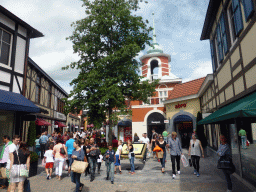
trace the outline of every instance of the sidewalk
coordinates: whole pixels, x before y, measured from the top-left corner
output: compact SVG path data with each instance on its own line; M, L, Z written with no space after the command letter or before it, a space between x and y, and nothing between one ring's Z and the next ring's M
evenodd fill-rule
M138 159L135 160L135 165L143 170L136 170L136 175L130 175L126 169L129 165L129 161L126 159L121 161L121 163L123 168L121 176L118 170L113 184L105 180L106 174L105 163L102 164L101 174L96 174L96 177L94 181L90 182L90 177L82 175L81 182L85 184L83 192L95 192L93 191L102 192L118 192L133 191L135 192L140 191L144 192L163 191L203 191L208 191L225 192L227 188L224 176L221 170L216 169L216 165L212 164L211 158L208 157L200 160L200 177L193 176L193 167L184 168L181 164L181 175L176 176L176 179L172 179L171 162L169 152L167 156L166 171L163 175L161 171L161 166L158 161L151 158L147 160L145 165ZM36 176L29 179L30 181L32 192L73 192L75 189L75 184L71 183L71 179L67 176L67 171L64 171L62 180L58 181L55 176L50 180L46 180L46 173L43 171ZM232 176L233 188L233 192L252 192L238 180ZM184 150L184 155L188 152ZM38 168L42 170L43 166Z

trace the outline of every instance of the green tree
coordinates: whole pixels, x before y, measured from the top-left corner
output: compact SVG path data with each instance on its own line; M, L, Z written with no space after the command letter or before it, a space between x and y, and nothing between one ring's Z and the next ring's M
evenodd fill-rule
M204 132L204 126L202 125L197 125L196 129L196 133L198 137L198 138L201 142L203 147L206 147L207 145L207 139ZM202 121L202 114L203 113L199 112L197 114L197 124L201 119Z
M125 104L125 99L136 100L141 100L147 103L147 98L153 95L157 82L150 83L147 81L141 81L141 76L138 75L141 64L135 58L141 50L145 49L146 44L150 45L151 38L148 33L153 29L147 26L147 21L144 22L142 17L134 15L139 8L139 4L138 0L83 0L83 5L86 9L87 18L79 20L72 24L74 28L73 35L67 38L72 41L74 53L78 53L80 60L62 68L64 69L73 68L79 70L79 75L70 83L73 87L70 96L73 99L70 101L66 100L66 104L72 109L80 110L86 108L91 109L95 108L107 112L108 116L112 117L113 108L122 108ZM109 125L110 125L109 140L112 141L111 136L112 119L110 117ZM91 113L89 118L95 118L91 116L96 114Z
M35 145L36 135L36 126L35 121L31 121L29 126L28 133L27 141L27 145L31 147Z

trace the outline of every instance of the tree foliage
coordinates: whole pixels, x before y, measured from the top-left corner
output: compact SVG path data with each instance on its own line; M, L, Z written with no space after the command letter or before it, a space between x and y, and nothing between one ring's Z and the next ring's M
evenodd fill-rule
M139 71L141 64L135 58L141 50L145 49L146 44L150 45L151 38L148 33L153 29L147 26L142 17L134 15L139 6L139 1L135 0L83 0L83 4L87 17L73 23L74 31L72 35L66 39L72 40L74 53L78 54L80 59L63 68L64 69L72 68L79 70L79 75L71 81L73 87L70 96L73 100L65 100L69 110L75 109L79 111L86 108L90 110L89 116L91 121L101 121L102 119L97 119L96 115L102 115L105 110L111 118L113 108L123 108L125 104L125 99L134 100L141 100L147 103L147 98L152 96L157 82L150 83L147 81L141 81L141 76L139 76Z

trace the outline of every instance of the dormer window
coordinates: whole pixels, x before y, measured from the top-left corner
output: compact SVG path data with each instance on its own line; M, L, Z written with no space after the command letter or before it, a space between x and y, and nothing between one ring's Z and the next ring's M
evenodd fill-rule
M12 35L4 30L0 28L0 64L3 64L7 66L10 66L11 45Z

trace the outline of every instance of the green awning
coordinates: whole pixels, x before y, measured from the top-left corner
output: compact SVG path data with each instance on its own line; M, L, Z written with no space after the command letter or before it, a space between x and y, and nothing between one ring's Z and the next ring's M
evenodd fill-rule
M240 117L256 117L256 92L252 94L249 94L251 95L245 97L218 110L205 118L198 122L198 125L205 124L212 124L223 121Z

